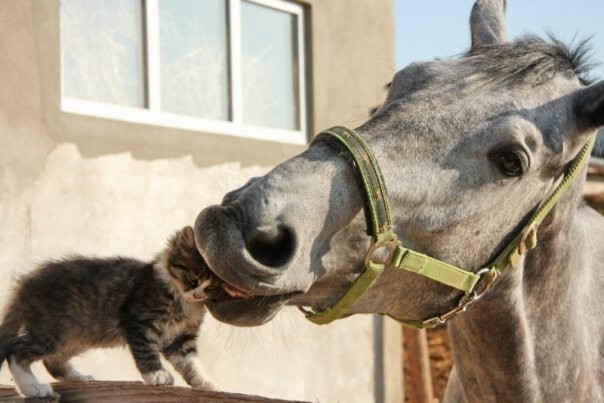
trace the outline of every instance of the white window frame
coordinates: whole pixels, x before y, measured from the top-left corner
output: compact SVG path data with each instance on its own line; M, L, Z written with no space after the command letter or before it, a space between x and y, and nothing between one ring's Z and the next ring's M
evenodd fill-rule
M229 95L231 120L227 121L207 119L161 111L161 89L159 39L159 15L158 0L144 0L143 15L144 36L146 57L144 59L146 78L144 85L146 97L146 104L143 108L124 106L69 97L65 96L63 86L61 84L61 108L63 112L130 122L227 135L301 145L308 144L306 77L305 17L303 6L285 0L228 0L227 9L227 23L229 51ZM298 97L297 102L299 130L291 130L247 125L243 123L243 110L241 68L241 1L246 1L295 15L297 19L297 29Z

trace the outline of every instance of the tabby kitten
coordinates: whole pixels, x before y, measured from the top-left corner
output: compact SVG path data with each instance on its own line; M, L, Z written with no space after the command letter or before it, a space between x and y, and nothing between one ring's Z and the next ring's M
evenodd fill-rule
M21 393L27 396L47 397L55 394L50 386L39 382L30 369L32 362L42 359L50 375L61 380L91 380L92 377L80 374L68 361L72 357L93 347L111 347L127 345L146 384L173 384L173 378L160 364L160 353L167 359L191 386L213 389L212 384L205 378L196 360L196 336L205 312L204 302L208 292L219 286L196 248L192 228L185 227L170 239L166 248L151 263L128 258L92 258L78 257L46 263L20 280L7 307L6 314L0 328L0 365L7 359L14 380Z

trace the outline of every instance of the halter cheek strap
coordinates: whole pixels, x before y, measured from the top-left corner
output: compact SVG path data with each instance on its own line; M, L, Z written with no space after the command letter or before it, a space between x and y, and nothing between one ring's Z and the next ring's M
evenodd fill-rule
M404 247L393 231L389 199L379 166L369 146L355 131L341 126L337 126L322 132L313 139L312 144L321 141L340 143L350 154L360 178L365 197L364 211L367 222L367 232L371 239L370 247L365 259L365 270L356 280L335 305L322 311L303 309L308 320L318 324L326 324L343 317L351 315L350 308L373 284L386 268L400 269L409 271L462 291L463 295L455 307L439 315L423 320L398 320L404 324L418 328L430 328L444 323L450 318L464 311L490 288L506 267L515 267L523 255L537 245L537 228L578 176L587 162L596 137L592 136L572 162L563 179L553 192L540 206L524 228L490 264L476 273L450 265L439 260Z

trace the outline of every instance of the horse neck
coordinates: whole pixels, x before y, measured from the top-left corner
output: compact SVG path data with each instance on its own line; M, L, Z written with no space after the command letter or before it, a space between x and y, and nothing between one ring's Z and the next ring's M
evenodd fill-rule
M579 275L580 269L571 265L573 257L573 237L576 208L580 194L580 186L574 186L574 191L563 199L539 229L539 242L537 248L530 252L516 269L508 269L491 291L465 314L451 321L449 330L459 381L467 401L517 401L527 402L542 401L545 382L540 376L544 368L559 368L562 351L572 346L561 346L561 341L570 344L573 318L572 311L573 283L570 270L572 266L573 276ZM544 354L544 346L549 352Z

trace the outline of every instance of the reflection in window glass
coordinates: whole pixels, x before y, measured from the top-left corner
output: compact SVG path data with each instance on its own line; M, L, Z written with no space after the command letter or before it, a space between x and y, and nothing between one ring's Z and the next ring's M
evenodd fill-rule
M229 120L227 38L226 15L226 0L159 0L161 85L162 107L164 111L206 118L225 120Z
M61 0L61 9L62 80L64 95L69 97L128 106L143 107L145 103L142 42L142 13L140 0Z
M243 96L243 119L245 124L285 129L299 129L296 83L295 77L297 61L296 54L296 17L289 13L269 8L248 2L242 2L242 74Z

